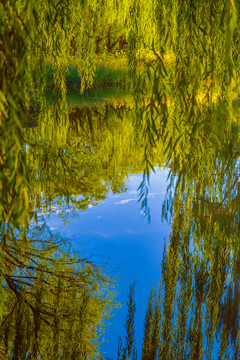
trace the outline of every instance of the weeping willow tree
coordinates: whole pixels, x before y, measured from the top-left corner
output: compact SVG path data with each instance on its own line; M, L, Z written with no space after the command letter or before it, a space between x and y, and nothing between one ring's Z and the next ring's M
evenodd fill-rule
M216 331L220 339L220 358L227 357L229 338L237 357L239 335L227 319L234 318L238 304L238 267L234 265L239 253L236 238L236 226L239 194L236 190L238 174L234 163L227 154L233 154L231 137L234 132L232 117L232 94L237 84L236 77L239 73L239 17L234 0L190 1L192 2L158 0L92 1L8 0L0 3L1 52L0 63L0 164L1 300L8 304L5 309L2 305L1 350L5 357L33 358L46 351L46 358L63 356L67 359L76 355L80 357L95 356L90 350L95 335L82 327L87 325L85 306L91 302L91 314L98 314L94 321L97 325L105 306L91 301L95 288L81 286L80 276L87 275L97 287L96 273L76 269L74 262L70 264L66 263L66 254L56 251L57 262L51 252L54 246L45 241L43 249L41 239L27 239L26 230L34 214L29 203L30 174L25 160L33 155L25 150L23 125L34 120L28 110L30 103L37 93L40 100L39 128L41 140L55 141L59 150L58 155L63 164L68 160L60 147L68 143L69 119L65 80L70 58L74 53L81 82L81 92L92 85L96 67L96 53L106 48L109 53L118 44L126 42L129 68L134 87L136 117L135 138L144 146L145 177L153 166L154 150L160 138L166 145L165 151L173 175L179 175L174 198L172 235L163 260L163 315L160 322L158 298L150 301L148 314L154 323L145 337L152 348L144 347L144 354L162 359L187 356L191 358L211 357ZM47 106L46 96L47 91L46 74L49 63L53 71L52 92L55 100L53 106ZM224 229L226 212L231 220L228 224L231 237ZM191 240L196 245L196 254L190 254L189 248ZM47 284L40 274L49 270ZM73 325L75 312L77 313L78 332ZM66 345L70 340L72 347L69 355ZM101 310L95 313L92 307L98 304ZM16 235L22 226L24 236ZM166 211L171 207L171 199L166 204ZM222 177L224 169L232 170ZM234 311L231 303L232 293L234 300ZM41 259L40 250L47 255ZM198 182L192 178L197 172ZM102 29L107 21L105 35ZM190 224L184 212L190 216ZM65 279L64 273L72 273ZM204 335L208 346L204 347ZM143 197L146 189L143 182ZM146 330L149 323L146 318Z
M189 125L190 131L196 131L200 133L198 146L201 152L201 142L207 131L202 133L202 123L207 124L215 111L214 100L218 95L223 99L225 108L230 111L231 105L230 99L234 76L238 70L238 47L239 43L237 9L233 1L192 2L188 4L176 1L140 1L108 2L86 1L80 3L74 0L63 2L19 0L1 4L2 51L1 74L1 135L2 141L1 168L1 198L1 226L9 221L21 222L28 207L28 182L22 150L22 126L31 117L27 110L31 99L37 90L41 106L39 118L39 125L43 132L47 125L49 132L56 142L65 142L67 125L69 121L66 94L65 76L68 70L68 61L74 49L82 89L91 86L94 78L96 43L102 36L101 19L108 19L108 29L112 28L117 18L119 27L125 30L131 74L135 84L138 119L136 129L143 128L147 139L145 147L146 159L146 174L151 167L151 158L152 148L161 135L174 150L174 144L184 136L181 130L176 132L176 141L166 131L166 122L171 118L173 127L177 129L179 123ZM52 90L56 101L52 109L46 106L46 68L49 62L52 66L53 74ZM141 49L149 49L149 56L142 61ZM167 105L171 102L171 111Z
M132 25L130 33L132 40L132 46L129 50L129 57L135 94L137 115L136 128L140 127L145 129L144 133L148 140L145 147L146 159L146 174L149 174L151 167L151 155L160 137L167 144L166 152L173 152L177 143L187 144L191 146L191 138L198 139L194 145L200 159L207 149L203 149L203 141L211 134L213 121L228 121L231 127L232 100L238 93L237 84L237 75L239 71L239 16L234 1L193 1L189 2L156 0L153 4L154 19L157 26L154 33L154 37L139 34L144 32L141 21L141 9L139 5L139 13L135 12L132 15ZM140 59L138 54L142 47L148 47L151 56L144 61L145 66L139 67ZM179 154L179 162L184 161ZM198 137L193 136L198 133ZM185 158L186 163L189 158Z
M54 138L57 144L66 142L66 130L69 124L68 107L66 96L65 76L68 69L68 60L73 51L73 40L82 88L90 86L93 80L95 68L94 59L96 33L94 33L94 21L100 9L99 2L14 0L0 2L1 19L0 64L0 135L1 139L0 160L0 223L1 243L0 266L1 292L0 296L1 304L1 357L15 359L60 358L95 358L97 354L97 342L100 335L102 322L111 306L111 294L105 286L110 280L100 274L100 270L70 252L52 236L47 237L47 231L44 227L40 229L38 234L26 235L34 214L29 203L30 177L32 173L27 172L26 147L23 126L34 120L28 110L30 102L36 95L40 98L39 128L44 136L44 125L48 122L49 141ZM55 101L53 108L46 107L46 70L49 62L53 70L53 79L52 90Z
M74 0L61 1L9 0L1 3L1 86L1 137L2 141L1 154L1 212L1 225L10 220L17 224L23 220L28 206L28 182L25 167L25 161L21 150L23 146L22 135L23 124L33 121L32 117L28 110L30 102L37 96L40 101L39 126L43 133L47 125L49 137L51 135L55 142L62 143L66 142L66 131L69 120L66 92L65 76L68 70L69 58L75 53L75 61L81 81L81 92L93 84L96 66L96 45L103 37L103 25L107 19L106 32L120 33L120 38L111 40L111 34L106 36L110 42L108 46L112 47L112 41L131 41L130 31L131 21L129 14L135 12L135 1L130 0L119 3L115 1L87 1L81 2ZM49 63L53 71L52 92L55 100L52 108L46 107L46 91L47 85L46 76ZM145 14L151 12L151 7L141 7L148 10L144 12L143 25L148 23L149 19ZM13 202L11 198L14 191L18 195Z
M81 2L70 0L65 2L24 0L1 2L2 53L1 70L1 137L3 145L1 151L1 227L9 221L13 221L16 225L24 219L28 205L28 182L22 150L22 127L31 117L27 110L31 99L37 90L41 106L39 117L39 125L43 132L46 125L57 143L65 142L67 125L69 121L66 94L65 76L68 70L69 57L74 51L77 55L76 62L81 80L81 90L90 86L94 80L96 43L102 38L102 19L108 19L107 32L119 18L116 28L125 29L125 33L120 35L126 38L130 68L135 87L136 105L138 116L136 129L143 128L147 139L145 147L146 159L146 174L151 167L151 158L152 148L161 135L173 150L176 142L186 135L178 127L179 123L189 125L189 131L200 132L198 147L201 151L202 139L211 126L210 120L215 113L215 98L220 97L223 101L224 110L231 111L231 93L235 76L238 71L238 48L239 42L237 9L234 1L207 1L184 3L178 1L150 0L147 3L139 0L130 0L119 3L114 1L107 2L87 1ZM46 106L46 68L49 62L53 70L52 90L56 101L52 109ZM176 140L169 135L166 124L170 118L176 131ZM149 56L142 60L141 49L149 49ZM203 124L210 126L203 131ZM171 111L167 105L171 102Z
M30 183L30 175L27 171L26 164L26 154L23 130L24 125L35 121L29 111L29 105L37 95L40 101L39 128L43 136L47 131L49 141L54 140L58 144L65 144L67 139L67 132L69 123L68 108L66 97L66 91L65 76L68 70L69 58L76 53L75 61L81 81L81 91L92 85L95 72L95 55L97 43L102 34L102 26L104 19L108 19L108 27L107 34L108 47L112 48L112 28L117 18L123 20L116 25L122 31L126 26L131 0L118 5L115 1L83 1L69 0L63 1L7 0L0 3L1 18L0 22L1 32L0 51L1 55L0 62L0 135L1 139L0 160L0 220L1 248L0 265L1 291L0 300L4 301L4 258L8 243L10 234L23 226L27 228L34 214L29 201ZM46 76L49 63L53 71L53 79L51 88L55 101L52 107L47 106L46 98L47 94L47 85ZM120 36L127 37L126 31ZM118 36L114 27L114 36Z
M136 106L142 98L137 124L146 128L146 136L150 139L146 144L146 171L148 175L151 167L151 155L160 138L164 139L171 181L163 208L163 216L172 220L172 231L163 257L161 285L159 295L162 300L158 305L162 316L158 323L159 338L152 359L199 359L226 358L237 359L239 355L239 288L238 280L239 232L239 168L238 163L239 129L237 104L232 103L232 99L238 94L236 76L239 71L238 61L239 43L238 36L239 20L236 7L233 1L217 2L194 2L186 3L174 1L167 4L158 0L156 8L156 16L161 27L161 51L152 44L155 61L149 64L146 71L135 75L138 87L136 91ZM148 359L152 348L151 333L154 322L153 309L155 305L152 292L149 299L145 323L142 359ZM146 90L146 82L152 90L149 94ZM171 33L167 32L171 23Z
M237 359L239 355L239 312L240 308L239 295L239 152L239 127L238 102L234 103L230 113L224 99L219 99L214 102L214 111L210 112L209 123L202 122L202 132L193 130L189 123L174 119L178 129L167 123L166 130L173 141L173 145L166 144L165 150L168 160L170 183L163 206L163 217L172 223L170 236L163 255L161 284L158 295L161 300L157 304L152 292L149 299L146 315L143 344L142 359L148 359L152 347L151 334L154 322L153 309L156 304L162 316L158 321L159 340L155 348L153 359L187 359ZM200 138L205 131L208 136ZM199 141L201 146L197 147Z
M134 130L134 115L131 102L123 101L114 103L88 107L73 108L69 115L69 123L67 131L67 140L65 144L58 144L51 141L48 136L47 128L44 134L37 127L25 130L25 138L28 145L26 156L27 170L31 184L31 193L30 197L31 211L46 214L54 209L65 219L69 219L78 211L85 211L89 206L97 205L99 201L106 198L110 190L114 193L119 193L126 190L126 178L133 173L137 174L142 172L143 167L144 152L135 141ZM161 166L162 147L159 145L159 151L155 152L154 161L155 166Z

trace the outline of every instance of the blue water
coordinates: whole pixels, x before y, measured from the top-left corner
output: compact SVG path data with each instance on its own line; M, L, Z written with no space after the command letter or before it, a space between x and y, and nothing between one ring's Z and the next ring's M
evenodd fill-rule
M126 305L129 286L133 280L137 280L135 297L137 306L135 322L137 349L140 353L142 341L145 311L151 286L160 280L160 268L164 243L164 239L169 237L170 225L161 221L162 203L166 194L168 169L158 169L155 173L151 173L148 200L151 216L150 224L143 214L143 210L137 200L139 195L138 187L142 179L142 174L132 175L126 181L127 192L119 194L114 194L110 191L108 197L95 206L90 205L87 211L77 213L74 219L71 212L65 226L63 220L59 216L58 211L48 217L47 222L53 232L57 232L64 238L70 240L74 248L82 251L84 256L99 264L106 263L110 273L121 275L116 279L119 293L116 300L124 305L119 309L114 310L113 317L108 321L107 330L104 336L105 340L101 347L101 353L105 356L116 360L118 339L120 335L124 338L125 334L124 324L126 317Z

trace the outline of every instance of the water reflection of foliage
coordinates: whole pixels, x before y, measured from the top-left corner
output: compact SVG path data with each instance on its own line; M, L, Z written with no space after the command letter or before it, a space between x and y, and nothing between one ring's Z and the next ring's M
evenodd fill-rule
M214 346L218 340L220 357L224 357L228 351L230 355L238 353L239 331L238 317L239 307L239 268L238 263L239 251L238 238L239 232L238 171L238 129L237 112L231 112L224 101L219 101L212 104L202 104L204 121L198 131L193 131L196 122L190 124L181 118L172 120L170 110L164 131L168 134L163 144L160 136L154 139L150 160L146 148L149 144L145 126L138 133L134 132L134 123L131 119L132 111L120 106L105 105L101 108L97 107L76 109L70 118L68 131L70 148L74 144L72 155L64 148L63 155L72 160L80 147L81 159L86 158L85 166L92 171L91 160L101 175L110 187L113 176L119 176L117 166L121 163L121 167L134 173L134 166L154 165L158 159L166 157L170 169L171 181L163 211L164 215L172 214L172 232L164 255L160 293L152 294L147 312L143 352L143 359L152 359L158 355L160 359L211 357L215 350ZM139 150L136 146L136 137L142 149L141 162L135 160L140 159ZM75 168L74 160L71 164L70 169ZM86 172L84 177L93 175ZM78 175L73 173L71 179ZM151 170L147 167L146 174ZM106 178L109 170L111 175ZM127 151L131 153L131 160Z
M98 353L99 338L103 330L103 320L109 316L109 312L113 305L112 281L107 275L103 275L102 270L87 260L74 253L61 239L51 234L46 227L46 225L33 227L31 232L27 235L22 232L9 234L3 247L4 258L2 271L3 283L3 293L5 304L0 330L0 350L1 358L26 359L37 359L41 357L58 359L60 356L65 359L74 358L95 358Z
M76 108L71 112L69 119L69 126L63 131L67 133L67 142L63 144L52 141L50 127L46 127L46 131L50 131L50 135L41 131L38 127L31 130L31 134L27 133L27 141L29 145L26 152L28 168L31 175L32 195L35 205L40 210L43 204L46 211L52 204L60 207L65 203L71 203L71 209L86 210L89 205L97 204L101 200L105 199L110 190L114 193L125 191L125 182L129 174L138 173L143 169L144 151L141 147L141 139L137 144L134 132L134 114L131 108L126 103L120 104L107 104L99 106ZM158 165L158 153L154 153L154 162Z
M163 316L159 322L160 330L160 336L157 349L159 359L186 358L194 359L215 358L228 358L237 359L239 355L239 307L240 303L239 292L239 169L238 153L239 135L238 113L234 111L229 111L225 101L219 101L215 103L203 105L207 112L203 112L203 119L200 126L196 126L198 118L193 117L190 124L188 120L175 117L174 122L177 128L171 127L171 119L165 130L168 134L168 139L165 150L170 170L170 183L163 208L163 216L172 222L172 231L163 257L161 284L159 296L163 300L157 305ZM154 315L149 323L150 330L155 320ZM145 353L143 352L144 359L150 359ZM145 336L149 329L145 330Z
M233 235L222 229L216 221L206 221L204 234L193 226L193 217L189 218L188 205L183 198L175 198L174 214L171 234L164 254L162 266L162 281L159 295L163 300L157 304L162 315L160 323L160 339L158 345L160 359L172 358L181 359L186 357L191 359L216 358L217 352L220 360L228 356L235 359L239 353L239 307L240 303L239 292L239 234ZM149 325L153 327L154 315ZM218 341L219 346L215 347Z
M215 74L211 74L213 83L207 85L194 78L190 68L180 67L177 71L184 84L183 88L179 85L170 97L169 91L162 82L162 76L158 72L152 73L154 79L152 93L139 109L138 126L146 127L146 137L153 140L146 142L146 152L147 156L157 147L160 137L164 138L164 151L169 169L170 183L163 206L163 217L172 222L172 231L163 257L161 284L157 300L153 301L151 294L145 320L151 312L151 320L145 330L142 359L152 359L148 351L151 347L153 333L153 325L156 320L153 310L157 306L162 316L159 320L159 340L155 348L155 358L164 359L181 359L228 358L237 359L239 355L239 308L240 302L239 291L239 141L238 102L232 103L232 95L230 87L221 95L218 88L218 82L226 64L218 67L218 80L214 80ZM184 86L191 80L196 87ZM205 92L203 100L198 95ZM162 65L158 58L159 72ZM149 173L149 167L146 167L145 174ZM143 195L147 195L147 190L143 190ZM139 93L136 99L139 105Z
M188 124L182 124L183 129L175 135L170 134L174 147L170 146L166 148L170 172L170 182L168 194L163 209L163 215L168 216L167 212L173 210L174 199L173 192L177 196L184 197L186 202L190 203L189 212L189 217L192 213L196 218L200 219L204 222L208 218L213 218L220 217L223 222L223 217L228 218L227 223L231 224L231 216L238 216L239 169L238 156L239 130L237 117L237 113L223 113L218 110L225 106L220 103L215 105L217 113L213 112L209 121L209 125L202 123L202 131L192 132ZM205 125L207 129L211 125L211 131L208 136L201 137L205 131ZM201 146L195 145L201 142ZM187 136L183 136L186 132ZM179 141L175 141L176 137Z
M69 2L70 6L60 1L53 2L29 1L29 7L23 6L24 2L9 1L2 5L2 48L5 59L1 63L1 138L3 145L1 149L1 189L0 228L3 233L2 247L6 238L9 223L19 227L22 221L28 217L28 180L23 153L22 127L29 117L26 110L29 103L29 93L38 88L41 105L41 132L46 134L43 127L53 134L56 128L56 142L66 144L69 121L67 110L65 78L69 45L75 36L74 42L79 54L78 65L83 87L91 84L94 77L94 54L98 37L102 34L101 20L103 16L111 26L113 19L123 19L126 24L129 55L129 62L135 82L136 108L140 115L135 129L145 129L144 151L147 176L153 163L151 159L156 142L162 137L173 174L178 180L174 197L173 226L168 253L164 256L163 269L164 296L163 309L164 318L159 358L184 357L203 358L203 333L207 336L207 355L210 359L216 328L221 334L220 358L226 357L229 323L218 327L218 315L224 287L228 286L226 279L227 270L238 279L238 269L229 266L239 253L236 238L238 234L238 197L236 189L238 178L232 157L231 94L235 72L239 75L239 21L234 0L199 1L160 1L154 2L128 1L115 11L114 2L108 2L100 10L98 2ZM44 75L46 68L45 60L46 52L53 64L54 73L53 90L57 99L56 106L52 109L46 108ZM153 50L154 58L141 73L141 78L137 76L137 49L142 42ZM229 285L227 305L231 292L236 294L236 309L238 301L238 286L234 279ZM192 240L199 258L194 257L195 267L188 252ZM164 57L166 53L172 54L171 73L166 69ZM179 308L173 307L176 296L178 274L180 283ZM221 318L226 320L230 306L222 306ZM232 218L229 229L222 226L225 221L222 214ZM186 330L188 308L192 308L190 329ZM141 95L145 96L145 106L139 111ZM67 182L63 168L60 172L62 184ZM221 99L215 108L214 93ZM64 159L65 153L61 148L58 160ZM151 18L151 31L145 31ZM54 176L59 175L58 162ZM194 278L192 291L189 283ZM179 315L174 313L174 308L179 309ZM33 166L31 176L37 173ZM167 106L171 94L171 107ZM123 22L118 26L123 32ZM34 80L31 74L33 68L35 73ZM25 98L21 92L25 88ZM115 17L119 12L123 15Z

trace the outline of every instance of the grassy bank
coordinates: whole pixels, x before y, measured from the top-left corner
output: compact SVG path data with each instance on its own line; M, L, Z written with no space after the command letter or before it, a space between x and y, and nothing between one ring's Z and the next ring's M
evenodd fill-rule
M125 86L128 82L128 75L127 60L125 56L118 56L114 55L110 56L108 56L95 58L95 62L96 70L93 82L91 87L100 87ZM69 59L69 64L68 71L66 75L66 84L68 89L77 88L81 88L81 79L79 75L78 68L78 61L77 57ZM47 70L46 74L47 86L51 87L53 80L53 69L51 64L47 64Z

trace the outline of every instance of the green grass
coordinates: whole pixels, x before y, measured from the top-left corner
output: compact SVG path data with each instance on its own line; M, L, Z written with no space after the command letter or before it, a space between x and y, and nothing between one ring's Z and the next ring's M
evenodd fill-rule
M96 58L96 71L94 81L92 87L97 87L120 86L125 86L128 82L128 75L127 62L125 57L107 56L107 57ZM79 89L81 80L78 73L77 64L77 59L71 59L69 66L68 72L66 75L66 84L69 89L75 87ZM53 79L53 72L51 64L47 64L46 78L48 87L52 85Z
M67 100L70 108L72 107L93 106L104 103L113 103L128 99L131 99L131 94L127 88L117 87L97 87L89 90L82 95L80 93L78 89L71 89L67 94Z

